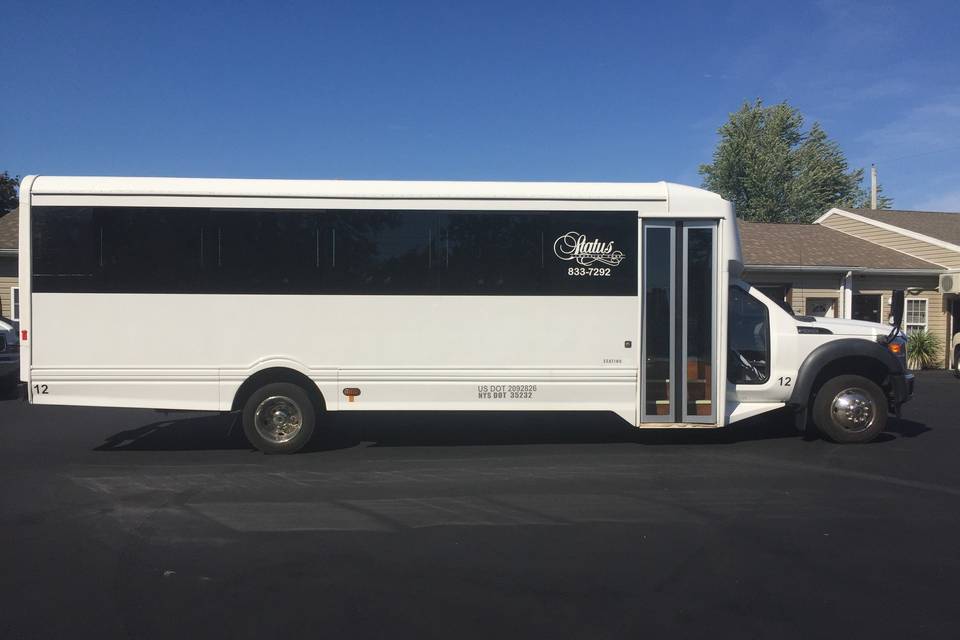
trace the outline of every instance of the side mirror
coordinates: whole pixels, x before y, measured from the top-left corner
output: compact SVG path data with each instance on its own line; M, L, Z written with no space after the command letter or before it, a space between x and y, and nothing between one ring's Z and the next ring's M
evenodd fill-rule
M894 290L892 293L891 308L891 324L899 330L902 326L905 303L905 297L904 290Z

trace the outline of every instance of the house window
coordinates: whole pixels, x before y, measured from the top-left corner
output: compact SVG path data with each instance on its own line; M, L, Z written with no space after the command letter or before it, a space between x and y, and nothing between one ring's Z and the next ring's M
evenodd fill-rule
M836 317L837 298L806 298L806 315L811 316L832 318Z
M854 294L852 297L852 318L856 320L861 320L879 323L881 322L881 296L878 294Z
M907 298L905 302L905 326L908 333L919 330L928 330L927 298Z
M11 287L11 320L18 321L20 320L20 287Z
M758 285L756 288L786 311L793 316L794 312L790 302L791 294L790 285Z

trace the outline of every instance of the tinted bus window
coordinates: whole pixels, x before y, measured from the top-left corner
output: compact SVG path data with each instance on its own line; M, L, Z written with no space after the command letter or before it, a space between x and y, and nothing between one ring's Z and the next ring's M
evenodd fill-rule
M209 261L215 290L226 293L317 293L323 290L324 259L327 247L316 215L310 212L286 211L256 211L241 210L213 213L210 236L216 243L215 251L210 251Z
M34 207L33 212L33 266L35 291L178 293L314 294L573 295L637 295L637 217L635 212L558 212L229 210L198 208L92 208Z
M435 256L433 247L436 241L437 214L432 212L352 211L322 214L322 218L330 225L330 261L331 279L328 291L340 293L369 294L428 294L434 291Z
M765 305L737 286L729 286L728 343L728 380L735 384L763 384L768 380L770 368L770 346L769 315Z
M520 213L496 213L451 212L446 215L444 231L442 235L444 259L440 290L451 293L501 295L535 295L541 286L543 270L543 250L544 214Z
M98 289L101 272L101 240L99 226L94 224L94 211L90 208L48 208L34 207L32 211L32 260L33 286L36 291L68 292L75 291L94 291Z
M161 209L153 208L135 209L101 208L96 211L95 221L102 239L102 254L101 290L109 292L192 293L198 290L197 278L203 258L201 248L203 214L191 209Z
M637 295L638 216L636 212L557 212L546 216L544 270L543 287L553 295Z

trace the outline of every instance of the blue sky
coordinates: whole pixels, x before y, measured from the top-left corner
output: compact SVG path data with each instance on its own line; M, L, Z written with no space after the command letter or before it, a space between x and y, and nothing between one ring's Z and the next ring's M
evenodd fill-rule
M46 3L13 1L6 3L0 109L0 169L20 173L377 179L673 181L699 185L698 165L710 160L718 125L745 100L789 101L840 143L854 167L877 162L882 183L899 208L960 209L960 2L656 2L387 2L107 2Z

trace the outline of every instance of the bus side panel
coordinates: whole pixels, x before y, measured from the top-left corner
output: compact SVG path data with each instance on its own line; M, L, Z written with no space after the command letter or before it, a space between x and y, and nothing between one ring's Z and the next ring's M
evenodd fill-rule
M117 369L107 368L85 369L72 367L68 368L34 368L32 375L34 404L50 404L214 411L219 410L218 370L195 367L187 368L129 368Z
M19 244L18 259L20 298L20 316L19 320L20 336L20 380L27 383L28 398L32 392L30 385L31 347L32 343L31 326L32 311L31 298L32 289L31 274L31 244L30 240L32 187L36 177L31 175L24 178L21 183L19 193L20 202L19 207L19 221L18 240ZM27 341L22 338L27 335Z
M329 409L591 409L615 411L633 423L635 411L638 336L637 299L632 296L285 296L150 294L43 294L34 294L36 342L32 372L33 384L48 384L47 393L35 401L54 404L94 404L214 410L228 408L245 372L253 372L273 361L287 361L320 384ZM362 389L352 403L342 394L343 386ZM339 393L332 399L332 371L339 371Z
M340 410L376 409L381 410L554 410L613 411L633 425L635 417L636 372L620 370L526 370L489 369L485 370L397 370L393 371L345 370L340 372L340 387L361 389L361 394L352 400L340 398Z

